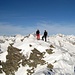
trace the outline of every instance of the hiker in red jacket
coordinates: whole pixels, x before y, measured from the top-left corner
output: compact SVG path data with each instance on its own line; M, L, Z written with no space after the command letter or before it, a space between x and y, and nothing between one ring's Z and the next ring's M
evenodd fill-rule
M38 30L37 29L36 34L37 40L40 40L40 31Z

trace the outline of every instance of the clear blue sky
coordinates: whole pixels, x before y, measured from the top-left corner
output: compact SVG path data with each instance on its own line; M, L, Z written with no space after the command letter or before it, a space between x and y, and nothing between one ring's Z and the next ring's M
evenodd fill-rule
M61 33L64 34L74 34L75 36L75 30L74 32L75 28L75 0L0 0L0 35L6 35L19 34L23 34L23 35L35 32L38 29L40 29L41 35L45 29L49 32L48 33L52 35L53 34Z

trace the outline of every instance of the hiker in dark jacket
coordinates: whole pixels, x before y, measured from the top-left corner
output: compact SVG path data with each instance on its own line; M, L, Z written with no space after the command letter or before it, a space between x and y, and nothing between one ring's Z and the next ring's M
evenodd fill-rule
M37 40L40 40L40 31L38 29L36 32L36 36Z
M45 41L47 41L47 36L48 34L46 30L45 29L44 34L42 37L42 39L43 41L45 37Z

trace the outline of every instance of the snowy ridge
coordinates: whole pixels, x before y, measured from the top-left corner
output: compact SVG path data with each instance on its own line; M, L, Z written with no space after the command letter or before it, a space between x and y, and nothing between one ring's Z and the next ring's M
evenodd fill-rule
M7 36L0 36L0 60L1 62L6 62L8 60L6 58L7 55L8 55L8 51L7 50L9 45L10 46L10 45L16 48L21 49L21 52L20 53L22 53L26 57L27 61L33 62L32 63L35 62L33 59L33 58L32 58L33 56L31 54L35 55L34 58L35 56L42 57L39 59L37 58L37 60L36 61L39 62L35 65L36 67L35 67L34 66L32 67L32 64L31 67L27 63L25 66L23 66L20 64L20 66L17 71L15 71L15 73L14 73L15 75L75 75L75 73L74 73L74 67L75 67L75 36L74 35L62 35L62 34L57 34L57 35L50 36L47 38L47 42L45 42L41 40L36 40L36 37L33 34L31 34L27 36L17 35L16 36L10 36L10 37L7 37ZM0 73L0 75L6 75L6 73L3 70L2 73ZM0 68L2 68L4 66L0 65ZM50 64L52 65L52 67L51 66L49 67ZM37 61L38 59L40 62ZM37 52L34 54L34 52ZM36 53L37 55L35 55ZM31 60L29 60L31 58ZM38 63L40 63L39 65ZM30 73L28 73L29 71ZM32 57L29 56L32 56ZM21 62L22 60L20 61ZM34 50L34 49L36 49ZM41 63L42 62L42 63Z

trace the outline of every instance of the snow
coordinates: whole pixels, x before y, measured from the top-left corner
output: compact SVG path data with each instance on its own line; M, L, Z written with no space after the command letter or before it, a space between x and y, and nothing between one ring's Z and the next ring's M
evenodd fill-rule
M17 75L26 75L27 73L26 69L30 68L28 66L24 67L20 66L20 67L16 73L14 74Z
M1 55L0 53L0 60L6 62L6 55L8 54L7 50L5 53L4 51Z
M35 71L33 75L75 75L74 71L75 63L75 43L74 45L75 41L75 36L73 35L65 35L59 34L51 36L48 37L48 41L46 42L41 40L37 40L35 36L31 34L27 37L20 35L16 35L14 38L13 36L9 37L0 36L0 40L6 41L4 43L0 43L0 48L2 52L1 54L0 52L0 60L4 62L6 62L6 55L8 54L7 51L8 46L12 43L14 43L13 46L19 49L21 49L21 53L23 53L23 55L27 55L29 59L29 57L31 52L33 52L30 50L33 50L35 48L41 52L46 52L46 49L50 49L50 46L51 45L55 46L53 47L55 48L51 48L53 50L53 54L49 54L47 53L45 54L43 59L47 62L53 64L54 67L53 67L52 71L51 71L46 68L46 64L44 65L38 65L35 69ZM24 67L20 65L20 69L19 67L18 71L15 72L15 75L27 75L27 71L26 70L30 68L28 65ZM2 74L0 74L1 75L5 75L4 71ZM20 40L24 39L23 40L23 41ZM7 39L9 40L6 40ZM13 41L14 40L16 41Z

